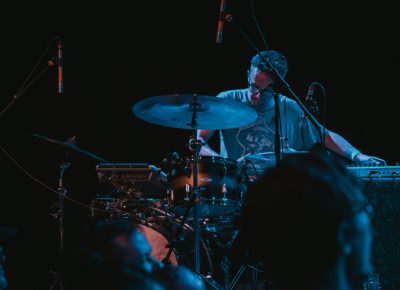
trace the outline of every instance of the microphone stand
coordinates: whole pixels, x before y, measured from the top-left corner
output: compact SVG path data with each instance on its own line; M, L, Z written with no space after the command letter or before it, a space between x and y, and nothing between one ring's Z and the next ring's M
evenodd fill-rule
M277 166L280 161L282 160L281 147L281 143L280 124L280 117L279 100L279 96L278 94L274 92L273 94L274 98L274 105L275 115L274 119L275 123L275 148L274 146L275 158L276 162L275 166Z
M260 51L251 39L247 35L239 25L233 19L232 15L228 14L225 18L225 21L234 25L238 30L255 50L260 57L263 61L272 71L274 76L282 83L285 88L290 94L302 110L307 117L315 127L319 131L321 140L323 145L325 145L325 139L324 135L325 131L324 127L320 125L316 118L313 116L300 100L290 86L271 63L263 57ZM280 156L280 153L275 149L275 156ZM280 126L277 123L276 127ZM277 142L275 139L275 145ZM275 99L275 103L277 103L276 101ZM277 120L277 118L274 119ZM277 161L278 163L278 158Z

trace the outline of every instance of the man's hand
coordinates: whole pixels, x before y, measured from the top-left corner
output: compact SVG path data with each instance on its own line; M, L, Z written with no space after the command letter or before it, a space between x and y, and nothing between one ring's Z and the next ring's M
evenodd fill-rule
M360 153L359 153L354 157L353 161L356 165L375 166L386 165L386 161L380 158L372 156L370 156Z

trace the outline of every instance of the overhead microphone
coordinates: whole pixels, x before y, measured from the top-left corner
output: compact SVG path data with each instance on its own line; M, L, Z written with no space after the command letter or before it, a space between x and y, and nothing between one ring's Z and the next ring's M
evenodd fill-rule
M63 56L61 39L58 37L57 49L58 49L58 88L58 94L63 94L64 90L63 83Z
M216 43L221 44L222 42L222 34L225 18L226 0L220 0L220 8L218 25L216 39Z

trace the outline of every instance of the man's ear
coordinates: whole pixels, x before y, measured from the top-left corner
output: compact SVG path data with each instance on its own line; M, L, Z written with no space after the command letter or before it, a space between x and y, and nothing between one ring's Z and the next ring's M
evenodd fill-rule
M354 229L352 222L348 221L344 222L342 222L339 226L337 234L337 239L340 251L345 255L350 255L353 249L353 245Z

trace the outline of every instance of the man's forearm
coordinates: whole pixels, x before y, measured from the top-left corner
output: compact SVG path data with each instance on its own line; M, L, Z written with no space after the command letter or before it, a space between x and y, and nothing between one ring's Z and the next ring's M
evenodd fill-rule
M338 134L334 132L330 131L325 135L325 139L326 147L332 151L350 160L353 160L356 154L360 152L346 140Z

